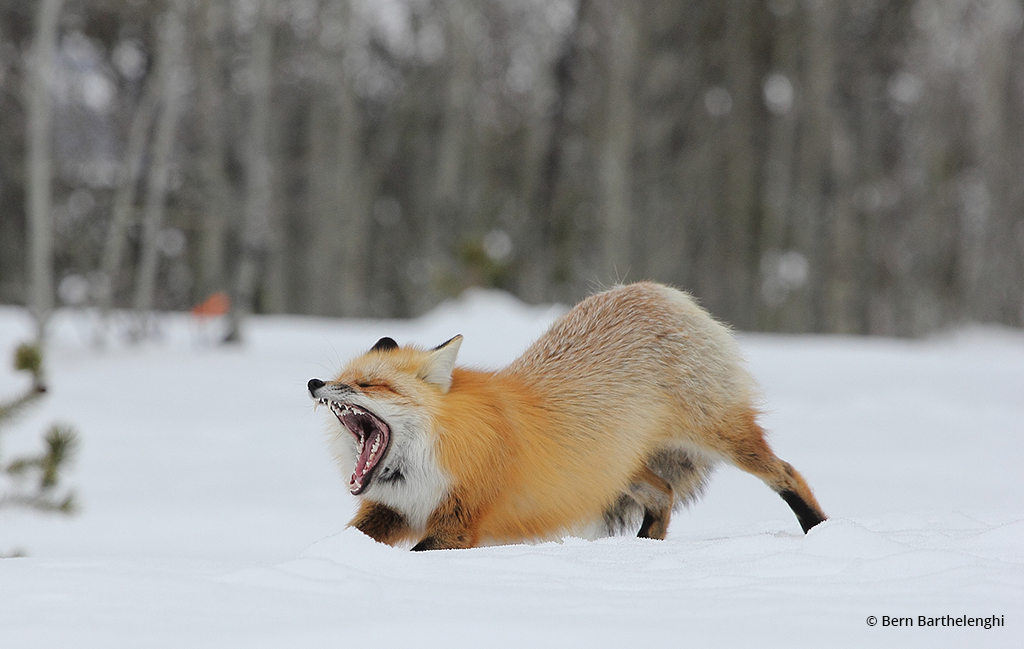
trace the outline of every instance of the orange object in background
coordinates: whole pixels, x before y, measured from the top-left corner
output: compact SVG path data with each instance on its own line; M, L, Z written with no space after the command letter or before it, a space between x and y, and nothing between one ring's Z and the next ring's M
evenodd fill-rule
M201 303L192 308L191 313L196 316L217 316L224 315L230 311L230 298L226 292L218 291L210 295Z

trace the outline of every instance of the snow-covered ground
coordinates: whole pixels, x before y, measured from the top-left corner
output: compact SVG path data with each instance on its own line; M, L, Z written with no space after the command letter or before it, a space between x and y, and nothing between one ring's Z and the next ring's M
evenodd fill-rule
M325 447L323 410L315 414L304 389L309 377L325 378L383 335L428 346L464 333L460 361L470 366L498 368L516 356L560 311L526 306L500 293L473 292L416 321L341 321L292 317L253 318L244 348L212 346L213 328L176 315L162 321L163 341L138 347L91 348L88 317L64 312L58 317L48 366L51 391L40 405L3 431L3 457L37 448L42 430L52 421L69 421L81 432L81 450L68 475L82 508L74 518L0 510L0 555L22 550L28 557L0 560L0 646L21 648L264 647L443 647L818 646L1021 647L1024 636L1024 332L978 327L921 341L742 334L739 340L766 395L773 448L805 475L831 519L804 536L785 503L754 478L728 467L718 471L704 500L674 517L666 542L624 538L428 553L394 550L344 528L355 506ZM32 331L25 311L0 307L0 401L23 389L28 379L8 369L10 351ZM919 627L920 617L999 617L1002 627ZM884 625L884 618L911 618L914 627Z

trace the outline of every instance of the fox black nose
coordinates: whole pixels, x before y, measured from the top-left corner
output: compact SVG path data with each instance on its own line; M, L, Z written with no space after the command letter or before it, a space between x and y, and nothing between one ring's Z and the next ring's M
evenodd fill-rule
M325 382L316 378L312 378L314 379L310 379L307 385L309 391L312 396L316 396L315 394L316 390L317 390L325 385Z

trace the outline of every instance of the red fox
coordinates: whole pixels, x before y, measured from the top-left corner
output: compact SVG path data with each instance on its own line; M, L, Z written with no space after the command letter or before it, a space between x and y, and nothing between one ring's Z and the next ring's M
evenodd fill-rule
M827 518L801 475L771 451L757 422L757 390L729 330L696 304L689 294L648 282L615 287L587 298L562 316L514 362L496 373L454 367L462 336L457 336L431 350L400 346L391 338L381 338L369 352L351 362L333 382L311 379L307 387L313 399L333 412L332 442L352 492L362 500L351 526L390 546L414 543L412 550L448 549L551 539L570 534L592 538L624 533L663 540L673 510L699 497L714 465L724 460L760 478L789 504L805 532Z

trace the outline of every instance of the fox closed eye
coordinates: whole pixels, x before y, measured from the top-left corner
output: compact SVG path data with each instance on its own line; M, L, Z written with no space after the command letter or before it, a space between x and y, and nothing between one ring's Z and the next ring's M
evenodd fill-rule
M358 388L365 390L385 390L392 393L399 394L390 383L384 382L360 381L355 384Z

